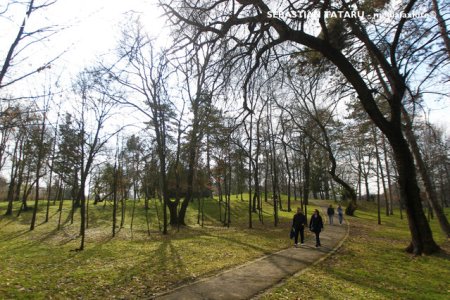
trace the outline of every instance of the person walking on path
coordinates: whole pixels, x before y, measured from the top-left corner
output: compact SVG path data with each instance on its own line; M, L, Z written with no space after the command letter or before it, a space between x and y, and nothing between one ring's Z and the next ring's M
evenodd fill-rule
M327 210L327 214L329 219L329 224L332 225L333 225L333 222L335 211L331 204L330 204Z
M318 209L315 209L314 213L311 217L311 218L309 226L310 231L314 232L316 237L316 247L320 247L321 246L320 239L320 232L324 229L322 217L320 215Z
M301 245L305 244L304 243L304 229L307 222L306 218L301 209L302 208L298 208L296 213L293 218L292 229L293 227L294 233L295 243L295 247L298 247L298 239L300 233L300 237Z
M340 223L342 226L343 218L343 209L340 204L337 209L338 217L339 221L339 225Z

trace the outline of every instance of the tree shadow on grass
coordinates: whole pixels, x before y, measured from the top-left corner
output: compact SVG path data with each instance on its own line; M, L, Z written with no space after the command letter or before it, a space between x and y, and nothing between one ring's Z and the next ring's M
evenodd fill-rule
M40 244L50 239L51 238L56 236L59 232L57 229L57 228L54 229L46 233L39 237L40 238L35 239L33 244Z
M30 230L21 230L23 231L14 232L10 234L5 234L7 235L2 234L3 236L0 240L0 241L5 242L10 241L25 235L30 232L28 231Z
M447 260L450 260L450 250L449 252L450 246L450 242L446 241L442 246L441 244L441 250L437 253L430 255L432 256L440 258Z
M5 227L13 223L17 222L17 217L13 216L10 216L0 215L0 222L7 221L6 223L0 225L3 227Z
M134 293L140 294L148 296L150 294L164 290L168 288L172 288L187 281L194 280L189 275L185 263L182 259L181 254L182 248L176 247L170 237L166 237L159 241L159 245L156 249L150 252L139 252L129 259L123 256L123 261L116 266L117 272L120 276L116 277L111 284L119 293L127 293L127 289L132 289ZM95 245L93 251L101 253L104 246L114 238L108 239L99 244ZM136 279L145 286L138 286L138 290L135 290L135 281ZM152 280L155 276L158 278L157 283Z

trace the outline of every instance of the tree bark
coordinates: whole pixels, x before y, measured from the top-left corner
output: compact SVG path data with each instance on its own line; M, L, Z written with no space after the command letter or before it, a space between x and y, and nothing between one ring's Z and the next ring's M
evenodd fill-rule
M405 249L409 252L418 255L423 253L426 254L430 254L439 250L439 246L434 241L431 230L423 211L422 203L420 197L420 192L417 183L415 165L407 143L400 130L388 137L394 151L394 155L399 174L399 178L400 194L405 203L408 221L412 239L411 244Z
M392 184L390 172L389 161L389 157L386 145L384 136L382 136L382 143L385 160L386 171L388 183L389 199L389 215L393 215L393 201Z
M287 149L287 144L284 140L285 132L286 131L284 122L285 121L281 120L283 133L282 134L282 140L283 150L285 161L286 172L288 177L287 188L287 208L288 212L292 212L291 205L291 184L292 178L290 169L289 164L289 159Z
M403 114L405 121L404 131L409 144L411 147L421 178L424 183L427 198L438 219L438 221L442 230L447 237L450 238L450 225L446 216L439 202L435 188L432 183L427 167L422 157L416 138L412 129L412 122L407 112L403 108Z
M437 19L442 39L443 39L447 54L450 59L450 39L448 33L447 27L446 26L446 22L442 15L441 15L437 0L432 0L433 7L433 11L435 12L436 19Z

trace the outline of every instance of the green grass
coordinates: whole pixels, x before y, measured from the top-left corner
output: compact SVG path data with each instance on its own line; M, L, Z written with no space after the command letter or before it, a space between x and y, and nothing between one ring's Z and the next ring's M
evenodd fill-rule
M45 218L45 205L41 202L38 217L38 225L34 231L29 231L31 211L22 214L19 218L0 215L0 299L69 299L77 298L100 299L109 298L113 295L118 298L144 298L196 279L214 274L220 271L290 246L292 242L287 238L293 212L280 212L280 225L274 228L272 205L264 203L264 224L260 224L256 214L253 219L254 229L248 229L248 203L241 201L232 196L231 228L226 228L220 222L217 200L205 200L205 217L204 228L197 224L197 201L190 205L187 216L188 227L170 228L168 235L161 235L153 200L149 211L150 223L150 235L148 235L143 201L137 202L133 231L130 227L132 201L127 202L124 226L112 239L112 207L109 203L89 206L89 223L85 250L80 252L72 251L79 247L79 211L75 213L74 224L70 224L69 212L70 202L66 200L62 216L63 225L62 230L56 231L58 218L57 205L51 205L50 222L42 223ZM264 299L445 299L450 296L450 264L449 245L433 220L432 227L437 242L448 252L432 256L414 257L405 253L404 248L409 242L409 233L406 220L400 220L398 216L382 217L382 226L376 225L375 206L366 205L356 212L356 217L347 218L351 224L351 235L337 254L265 294ZM7 204L0 201L0 214L4 213ZM308 209L309 215L315 207L311 205ZM332 202L321 201L321 206ZM292 209L296 208L299 203L294 203Z
M253 219L253 229L248 229L248 203L232 198L231 228L224 227L219 220L219 212L217 200L206 200L204 228L197 224L197 202L190 205L187 216L187 227L178 228L170 228L168 235L162 235L159 230L154 200L149 211L150 223L150 235L148 235L143 201L136 202L136 214L132 231L130 227L132 201L127 201L124 227L119 229L116 237L112 238L112 207L110 203L94 205L89 204L89 227L86 233L85 251L75 252L80 243L79 233L79 211L75 212L74 223L70 224L70 201L65 201L62 216L63 227L58 231L58 204L51 206L49 223L45 223L45 202L40 203L37 226L34 231L29 231L32 210L25 212L18 218L14 216L5 217L6 203L0 202L0 295L0 299L29 299L104 298L113 295L119 298L135 298L146 297L200 277L214 274L222 270L290 246L291 242L288 238L289 229L293 212L280 212L280 225L274 228L272 207L269 203L264 203L264 225L259 222L256 213ZM120 225L120 211L118 211L118 223ZM158 214L162 215L160 205Z
M365 205L356 212L356 217L347 217L351 225L350 236L338 253L332 256L314 267L287 280L279 286L265 293L262 299L450 299L450 246L434 219L431 224L435 239L443 248L442 253L436 255L416 257L405 253L404 249L410 241L410 236L406 220L402 220L397 216L382 216L382 225L377 225L376 211L374 205Z

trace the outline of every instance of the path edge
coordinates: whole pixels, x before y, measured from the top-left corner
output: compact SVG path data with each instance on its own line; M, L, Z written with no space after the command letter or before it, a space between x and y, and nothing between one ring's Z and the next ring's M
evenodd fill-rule
M244 267L252 263L268 258L286 250L290 248L290 247L285 248L269 254L267 254L255 259L219 272L213 275L205 277L183 284L172 289L167 290L163 292L155 294L150 296L150 299L157 299L178 290L210 279L221 275ZM346 220L344 220L347 226L345 235L333 249L325 255L321 257L317 260L313 262L308 266L306 268L302 269L290 276L283 278L277 283L253 295L250 299L256 300L260 298L266 292L271 289L282 285L288 278L295 277L299 276L308 270L312 267L320 263L329 257L337 252L342 246L346 239L348 238L350 229L350 223Z
M157 299L166 295L170 294L175 291L186 287L192 285L202 282L221 275L227 273L237 270L255 262L265 259L278 254L279 253L291 248L290 245L289 247L282 249L272 253L266 254L262 256L246 262L245 263L233 266L230 268L219 271L215 274L194 280L195 281L185 283L163 292L153 295L152 295L150 299ZM270 289L271 287L267 288ZM264 290L265 291L268 289Z
M347 228L346 229L346 233L344 236L334 248L328 253L312 263L308 266L307 267L300 270L294 274L290 276L288 276L282 279L277 283L266 289L261 291L250 298L248 299L255 300L259 300L264 294L270 290L281 286L284 285L289 278L298 277L305 273L318 264L319 264L333 255L341 248L349 236L350 230L350 224L351 223L346 220L344 220L346 224Z

